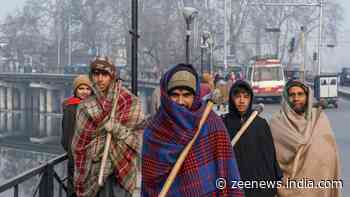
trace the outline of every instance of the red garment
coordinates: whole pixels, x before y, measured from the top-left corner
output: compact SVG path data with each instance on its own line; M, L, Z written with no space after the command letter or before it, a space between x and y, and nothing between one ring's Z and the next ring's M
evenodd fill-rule
M80 99L76 97L72 96L73 97L70 97L63 102L64 107L65 106L70 105L75 105L80 104L81 99Z
M201 83L200 86L200 98L202 98L207 95L211 93L211 90L209 84L205 83Z
M194 68L190 65L180 64L168 71L163 77L160 83L161 97L161 106L157 113L149 120L144 132L143 140L142 161L142 172L141 197L157 197L177 160L184 148L195 135L195 131L206 107L199 97L199 83L198 76ZM191 148L167 194L168 197L210 197L219 196L242 197L244 195L241 189L228 187L222 189L218 188L216 181L220 178L227 180L228 186L231 181L239 181L240 178L235 158L232 149L227 131L222 121L214 112L210 112L206 121L196 141ZM196 77L196 90L194 100L190 109L184 107L171 100L166 92L169 80L175 72L185 70L193 73Z
M77 111L76 127L72 143L72 149L75 165L74 181L76 193L78 197L95 197L101 188L98 185L98 179L107 131L104 124L106 116L110 118L113 102L117 102L115 116L113 120L112 138L108 155L107 163L104 169L103 179L107 180L108 176L114 175L118 183L125 190L132 193L136 185L137 159L140 143L140 135L142 135L142 129L140 126L144 118L140 100L125 88L115 88L117 84L112 84L109 88L106 97L99 92L95 92L95 94L81 103Z

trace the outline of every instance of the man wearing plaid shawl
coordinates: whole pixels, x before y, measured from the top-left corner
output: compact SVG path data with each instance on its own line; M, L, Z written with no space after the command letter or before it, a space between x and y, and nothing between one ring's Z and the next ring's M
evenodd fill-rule
M122 87L116 79L116 70L114 65L106 58L99 57L91 63L90 77L93 83L93 88L95 95L85 100L79 105L76 118L77 122L72 144L75 166L74 182L76 193L78 197L93 197L97 196L102 197L114 197L131 196L136 184L136 177L137 169L136 160L139 154L140 138L142 131L139 127L144 118L143 112L141 110L140 100L126 89ZM101 166L101 162L108 132L112 133L112 138L108 154L107 161L103 176L104 186L100 188L98 185L98 177ZM110 130L105 128L105 124L111 116L112 107L116 101L116 106L115 115L113 120L113 129Z
M181 152L193 137L206 105L200 100L199 85L200 85L197 73L191 65L179 64L168 71L161 80L161 104L159 110L148 123L144 132L142 155L142 181L141 196L148 197L154 197L158 196L172 168ZM186 158L169 191L167 196L186 196L190 197L205 196L243 196L242 190L235 188L231 188L231 181L238 181L240 178L235 158L231 148L229 136L221 119L212 111L203 127L199 136ZM224 178L227 182L226 188L217 183Z

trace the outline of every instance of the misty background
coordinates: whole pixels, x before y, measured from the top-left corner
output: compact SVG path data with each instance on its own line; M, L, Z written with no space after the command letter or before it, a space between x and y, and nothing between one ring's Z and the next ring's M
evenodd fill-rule
M0 35L2 44L2 63L5 67L9 65L31 65L35 67L55 67L52 72L59 72L59 66L75 64L86 64L97 53L111 56L117 65L130 65L130 37L129 33L130 25L130 2L125 0L84 1L52 0L48 1L38 0L14 0L3 2L0 12L0 22L1 28ZM229 35L228 44L228 64L246 64L252 56L278 53L279 58L287 64L300 64L304 56L300 46L300 27L304 26L306 30L306 70L314 71L316 64L313 59L313 53L317 52L318 36L318 7L286 7L248 6L247 1L231 1L227 18ZM191 27L192 31L191 40L191 62L195 65L200 65L200 49L202 41L201 35L203 31L210 31L214 41L213 63L218 66L223 66L224 38L224 1L207 0L199 1L193 0L159 1L151 0L147 1L139 0L139 66L140 70L154 69L160 72L169 65L184 61L184 46L185 22L179 10L182 6L191 6L199 9L199 14ZM337 72L344 66L348 66L350 62L350 56L346 54L350 44L348 37L350 33L350 2L345 0L327 1L324 11L324 29L321 55L322 59L322 71L327 72ZM295 50L292 54L288 52L290 41L294 36L296 40ZM280 28L280 33L268 32L267 28ZM279 2L317 2L317 1L284 0ZM269 0L263 2L278 2L278 1Z

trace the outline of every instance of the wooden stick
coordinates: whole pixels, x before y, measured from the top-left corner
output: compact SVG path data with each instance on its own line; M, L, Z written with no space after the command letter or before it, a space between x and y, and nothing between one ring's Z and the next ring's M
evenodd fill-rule
M234 147L237 142L243 134L253 121L259 113L261 113L263 109L263 105L261 104L259 104L259 108L253 111L249 118L248 119L243 125L239 131L237 133L231 142L232 147Z
M103 179L104 169L106 165L109 149L111 142L112 136L111 132L113 129L113 123L115 115L116 108L119 98L121 86L121 82L119 82L118 85L117 97L114 101L112 110L110 115L109 118L105 124L105 129L108 131L105 145L104 149L103 156L100 169L98 180L98 184L100 187L103 186ZM117 131L119 128L118 126Z
M108 132L106 142L103 155L101 166L98 179L98 184L99 186L103 186L103 175L105 166L106 166L108 154L109 149L112 137L113 136L109 133Z
M184 161L193 145L200 133L200 131L202 127L206 121L209 114L210 113L213 106L213 102L209 101L204 111L201 119L197 128L196 132L194 136L181 153L175 164L172 169L161 191L159 195L159 197L165 197L175 179Z

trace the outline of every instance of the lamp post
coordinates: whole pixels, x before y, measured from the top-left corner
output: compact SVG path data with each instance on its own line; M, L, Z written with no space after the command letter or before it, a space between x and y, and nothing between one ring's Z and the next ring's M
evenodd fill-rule
M209 34L209 37L207 41L210 51L209 59L208 64L209 62L209 66L208 70L210 74L211 73L213 62L213 52L214 42L213 35Z
M322 74L321 73L321 50L322 40L323 24L323 0L320 0L319 3L319 38L318 43L319 41L318 46L318 75Z
M137 96L138 89L137 84L138 80L137 61L138 55L137 57L138 43L138 37L139 39L138 30L138 0L133 0L131 1L132 11L132 29L129 31L132 36L131 51L131 62L132 68L131 66L132 78L131 84L132 88L132 93Z
M305 76L306 60L306 50L305 33L305 27L303 26L302 25L300 29L301 31L301 48L303 52L303 62L300 66L300 79L303 81L305 81Z
M186 64L189 64L189 58L190 54L189 47L189 41L191 33L190 29L190 25L193 21L194 19L198 14L198 10L196 8L190 7L184 7L182 12L186 22Z
M202 45L200 46L201 50L201 73L203 76L204 68L204 64L203 66L204 62L203 59L204 49L208 48L207 38L208 39L210 35L210 32L206 31L203 31L202 34Z

